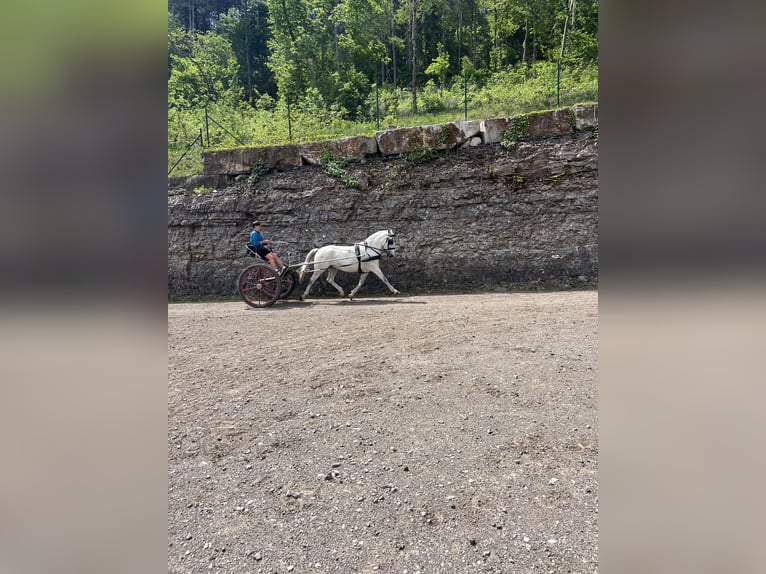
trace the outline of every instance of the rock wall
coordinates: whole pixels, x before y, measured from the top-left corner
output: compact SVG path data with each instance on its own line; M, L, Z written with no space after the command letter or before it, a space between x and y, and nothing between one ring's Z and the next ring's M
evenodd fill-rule
M598 285L598 139L594 124L566 129L556 122L551 129L534 132L531 121L527 133L511 150L493 142L480 145L458 145L435 152L433 160L417 164L405 153L360 158L344 166L348 178L359 183L352 188L326 173L320 165L273 169L253 181L244 173L224 188L203 193L179 192L168 196L168 296L235 295L238 273L253 260L244 255L252 219L262 219L265 237L286 242L275 246L284 259L302 260L311 248L327 243L353 243L382 228L396 231L397 256L383 259L380 265L388 278L400 291L455 290L483 287L514 288L561 288ZM386 291L380 280L371 275L361 293ZM345 287L353 287L359 276L340 272L338 282ZM323 280L315 286L314 292L335 292ZM208 173L206 177L220 178L220 174ZM496 142L503 130L496 130Z

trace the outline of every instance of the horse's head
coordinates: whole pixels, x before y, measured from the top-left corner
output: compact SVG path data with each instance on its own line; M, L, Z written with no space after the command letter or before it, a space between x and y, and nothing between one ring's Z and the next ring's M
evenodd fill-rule
M386 251L387 255L393 257L395 254L396 249L395 240L395 233L391 230L387 230L386 247Z
M385 254L392 257L395 255L396 247L394 238L395 234L392 230L381 230L368 237L364 244L373 248L378 256Z

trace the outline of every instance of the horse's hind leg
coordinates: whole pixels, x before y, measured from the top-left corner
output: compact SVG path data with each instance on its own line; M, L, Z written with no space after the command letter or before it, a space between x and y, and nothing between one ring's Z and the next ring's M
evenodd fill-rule
M342 287L334 281L337 271L338 270L334 268L330 268L327 278L328 282L337 289L341 297L345 296L345 293Z
M397 294L400 292L393 287L384 275L382 271L379 267L373 267L372 272L390 289L393 294Z
M365 272L360 275L360 277L359 281L356 287L351 291L349 295L349 299L352 299L364 283L366 279L369 274L368 272Z
M313 272L310 280L308 285L303 294L300 298L302 300L308 296L310 290L314 283L325 270L323 269L318 269Z

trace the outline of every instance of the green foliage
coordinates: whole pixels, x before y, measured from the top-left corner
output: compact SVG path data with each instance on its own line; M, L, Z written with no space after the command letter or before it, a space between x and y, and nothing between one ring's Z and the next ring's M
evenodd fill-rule
M446 124L442 124L441 129L439 141L439 145L444 145L449 139L452 134L452 126L448 123L444 123Z
M168 164L170 168L202 130L204 149L213 149L324 141L354 135L371 135L379 129L438 124L464 119L464 80L467 76L467 119L514 116L557 106L557 64L568 3L545 0L477 0L473 3L420 0L417 4L417 114L411 112L411 3L386 0L170 0L168 8ZM575 26L570 25L561 64L560 105L598 101L598 0L578 0ZM173 170L174 175L201 173L200 150L195 145Z
M529 135L529 116L516 116L511 119L509 127L502 134L500 143L503 148L510 150L514 150L519 140Z
M320 152L320 159L322 168L325 173L331 177L340 181L348 187L354 188L359 186L358 181L350 177L350 176L345 168L349 160L345 158L339 158L335 156L329 146L323 146Z
M276 84L273 74L267 65L269 55L268 42L270 38L270 32L268 28L268 14L266 6L263 2L254 2L246 1L243 7L237 8L232 7L225 13L221 13L216 23L215 30L230 42L239 66L239 81L244 90L244 100L253 103L262 92L276 96Z
M224 38L212 32L194 35L180 35L176 31L169 34L169 43L172 39L173 53L169 54L168 104L171 109L189 109L220 101L226 102L230 105L235 105L241 100L242 92L238 78L239 68L230 43Z
M450 68L449 54L445 52L441 43L438 43L437 52L438 50L438 55L425 70L425 75L433 76L439 80L440 90L444 87L445 80Z
M405 155L405 159L406 163L413 166L425 164L433 161L436 157L436 153L428 147L417 147Z
M422 112L431 113L443 112L447 107L445 103L445 99L441 93L435 88L433 82L429 81L424 88L419 97L419 107Z
M358 108L372 84L401 86L410 84L412 60L412 13L414 2L377 0L168 0L169 59L191 53L179 54L177 33L203 38L215 33L229 42L238 66L238 83L244 89L243 98L252 104L263 93L278 99L291 98L298 101L308 88L316 88L328 104L337 103L346 113L345 119L357 119ZM561 59L566 68L598 64L598 0L578 0L575 12L567 14L574 4L547 0L481 0L446 2L418 0L415 48L418 91L430 77L443 91L464 75L481 86L494 74L518 67L532 66L544 61L555 63L560 56L564 27L568 19L567 39Z
M371 91L371 83L363 73L352 70L342 75L336 72L331 76L335 85L335 100L339 106L338 110L341 111L341 116L351 119L355 119L363 116L364 110L364 104Z
M249 185L256 185L260 178L268 172L268 170L262 162L258 162L253 164L251 170L251 174L248 179Z

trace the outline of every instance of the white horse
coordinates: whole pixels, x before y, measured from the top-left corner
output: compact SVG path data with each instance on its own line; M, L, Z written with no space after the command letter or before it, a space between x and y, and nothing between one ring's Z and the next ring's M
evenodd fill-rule
M359 282L349 294L351 300L363 284L371 271L395 294L400 293L389 282L380 269L380 259L383 254L394 257L395 253L394 231L388 230L382 230L370 235L365 241L348 245L327 245L310 251L300 268L299 282L302 282L307 272L307 267L312 266L313 273L306 289L300 299L307 297L314 283L327 269L328 270L327 281L336 288L341 296L345 296L343 288L334 281L337 271L351 272L360 274Z

